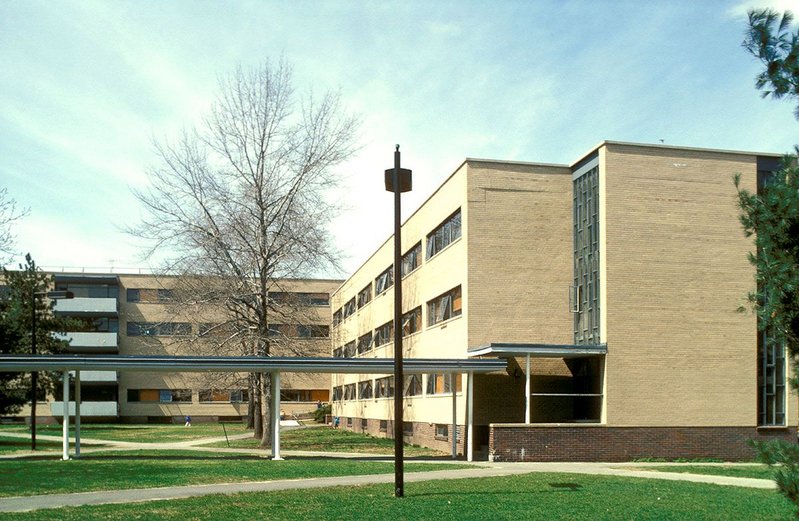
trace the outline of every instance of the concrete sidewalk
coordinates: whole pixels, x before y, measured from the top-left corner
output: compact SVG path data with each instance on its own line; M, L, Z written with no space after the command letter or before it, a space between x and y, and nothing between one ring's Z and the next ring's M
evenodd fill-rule
M232 494L244 492L264 492L293 489L308 489L338 486L354 486L393 482L394 474L349 476L256 482L232 483L105 491L4 498L0 500L0 512L17 512L73 506L139 502L194 497L216 494ZM448 479L483 478L540 472L548 472L618 476L692 482L765 489L775 489L774 481L746 478L637 470L635 466L654 466L650 464L611 463L486 463L473 464L472 468L405 473L405 481L411 483L431 480ZM320 456L337 457L331 454L315 453Z

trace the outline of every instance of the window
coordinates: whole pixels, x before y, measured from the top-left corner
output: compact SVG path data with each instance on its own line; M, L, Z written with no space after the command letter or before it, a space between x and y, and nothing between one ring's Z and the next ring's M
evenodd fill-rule
M190 323L176 322L153 323L147 322L127 322L127 336L185 336L190 335L192 331Z
M371 399L373 396L373 389L371 380L366 380L358 383L358 395L359 399Z
M356 300L354 296L343 306L342 311L342 318L346 318L350 316L355 313L356 309Z
M332 400L335 401L341 401L343 396L343 390L342 386L334 386L333 389Z
M86 319L86 323L87 331L98 332L119 332L119 324L117 318L101 317L103 318L98 318Z
M449 374L433 373L427 375L427 383L426 394L430 395L441 394L447 394L452 392ZM456 392L461 392L462 388L461 381L461 374L454 374Z
M311 293L297 292L269 291L269 297L274 303L292 306L329 306L329 295L326 293Z
M127 395L129 402L148 402L171 403L191 403L192 399L192 394L190 389L128 389Z
M427 303L428 322L428 326L430 326L461 315L462 311L461 286L455 288L432 300Z
M126 298L127 302L152 303L160 303L174 301L176 297L175 296L174 290L161 288L130 288L126 290Z
M343 346L343 358L351 358L355 356L356 352L356 341L351 341Z
M389 377L385 377L381 378L375 380L375 398L389 398L394 396L394 380L393 376Z
M381 294L393 285L393 265L391 265L375 279L375 295Z
M448 438L448 432L449 426L446 424L436 424L435 429L435 437L438 438L444 438L444 439Z
M357 399L355 382L351 384L343 385L343 400L353 400Z
M160 398L159 391L156 389L127 389L127 402L158 402Z
M230 400L233 403L244 403L249 401L249 391L246 389L242 389L240 390L235 390L231 391Z
M380 420L379 423L379 431L382 432L387 432L388 423L387 420Z
M160 391L160 399L161 403L191 403L192 400L191 391L190 389L167 389Z
M329 294L325 293L298 293L301 304L308 306L329 306Z
M333 351L333 357L336 358L343 358L343 348L339 347L340 348L335 348Z
M361 421L361 429L363 430L367 430L368 428L368 419L364 418L362 418Z
M461 236L461 216L460 209L459 209L448 218L427 236L427 253L426 258L429 259L438 253Z
M309 402L314 401L312 395L312 390L281 389L280 394L280 400L288 402Z
M370 283L358 293L357 300L357 307L361 308L371 301L372 292L371 294L372 287Z
M302 338L322 338L329 337L329 326L325 325L301 325L297 327L297 337Z
M371 332L368 333L358 338L357 345L357 353L360 354L366 353L372 349L372 339L373 337Z
M352 417L348 417L347 420L347 427L352 427L353 422L353 418Z
M117 299L119 295L119 289L117 285L99 284L88 284L56 282L55 289L59 291L69 291L73 293L75 298L110 298Z
M421 376L416 374L415 374L404 377L405 383L403 393L404 391L404 396L417 396L422 395L422 383Z
M573 317L574 343L582 345L589 344L596 344L600 342L600 312L599 305L600 283L599 264L600 260L599 243L599 168L595 158L574 172L577 177L573 180L573 256L574 260L573 281Z
M333 316L332 321L334 326L339 324L341 322L342 318L342 311L343 310L339 309L333 313Z
M775 341L768 329L758 333L758 426L786 426L786 363L784 346Z
M127 302L140 302L141 298L140 294L140 290L135 288L133 289L127 289L126 292L126 298Z
M421 307L418 307L406 313L402 316L403 336L407 336L421 330Z
M201 389L198 393L198 398L200 403L242 403L248 401L248 390L244 389L232 390L206 389Z
M393 321L390 321L376 329L374 333L374 343L375 347L383 345L393 341Z
M401 263L401 275L404 277L419 267L419 262L421 255L421 242L418 242L413 248L403 255Z
M403 435L408 436L414 435L413 434L413 423L411 422L403 422Z

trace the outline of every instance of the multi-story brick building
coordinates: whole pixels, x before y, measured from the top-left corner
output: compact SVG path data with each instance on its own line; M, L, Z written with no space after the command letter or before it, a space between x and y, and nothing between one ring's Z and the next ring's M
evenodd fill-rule
M787 392L784 348L770 344L758 330L755 315L739 312L754 284L754 269L746 259L753 242L744 237L739 223L733 175L740 174L743 188L757 190L758 181L779 165L779 155L611 142L603 142L570 166L467 159L402 226L404 358L462 358L468 356L501 356L509 359L506 373L474 376L474 446L484 446L496 460L622 460L640 457L750 457L745 440L775 437L796 439L797 400ZM331 334L334 357L392 357L393 238L389 238L332 296L333 322ZM405 431L408 441L447 449L453 440L449 421L455 408L460 451L467 401L459 398L462 378L456 378L454 406L449 378L432 374L407 378L403 386ZM344 427L376 433L391 432L393 381L387 375L337 375L333 377L333 407Z
M221 304L191 304L178 297L181 290L179 278L152 275L105 273L59 273L54 273L55 289L71 291L75 298L55 301L54 311L59 314L83 319L86 327L80 332L69 332L64 336L70 340L69 353L121 355L201 355L234 356L251 354L252 338L246 338L223 325L227 318L220 308ZM247 374L82 371L81 376L81 414L85 421L100 420L139 422L181 421L187 415L197 420L237 419L247 414L248 402ZM269 293L277 310L270 326L271 353L277 356L329 356L329 294L342 282L338 280L289 279L279 281ZM326 374L282 374L281 389L282 411L289 415L313 411L318 403L329 401L330 376ZM38 408L43 414L60 415L63 409L60 387L53 401ZM27 408L20 413L28 416Z

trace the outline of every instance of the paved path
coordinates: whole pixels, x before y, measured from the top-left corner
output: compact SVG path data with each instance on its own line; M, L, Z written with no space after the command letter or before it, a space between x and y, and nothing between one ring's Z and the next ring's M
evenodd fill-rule
M194 497L212 494L231 494L245 492L263 492L293 489L309 489L336 486L353 486L380 483L393 483L394 473L389 474L231 483L106 491L0 498L0 512L16 512L72 506L139 502ZM481 478L538 472L548 472L605 475L692 482L765 489L775 489L774 481L768 480L645 470L639 467L675 466L680 464L648 463L513 463L479 462L470 464L470 468L406 473L405 482L412 482L443 479ZM101 441L107 446L95 450L127 450L145 448L190 448L194 450L210 450L216 452L254 453L264 455L263 450L195 447L218 439L205 438L181 443L146 443ZM316 456L333 457L357 457L364 459L392 461L391 455L366 456L359 454L324 453L297 451L282 451L286 457L312 454ZM436 464L447 461L464 465L464 461L442 460L435 460ZM406 461L419 461L409 457ZM17 453L16 458L25 455Z

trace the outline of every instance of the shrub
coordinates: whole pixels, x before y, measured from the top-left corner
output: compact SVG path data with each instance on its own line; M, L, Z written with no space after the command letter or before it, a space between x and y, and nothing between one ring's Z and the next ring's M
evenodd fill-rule
M799 517L799 445L781 440L767 442L749 441L750 445L757 450L759 459L774 471L774 479L780 492L793 502L797 509L797 517Z
M332 410L332 406L330 404L326 404L321 407L318 407L314 412L314 420L318 423L324 423L325 419L325 416L331 414Z

